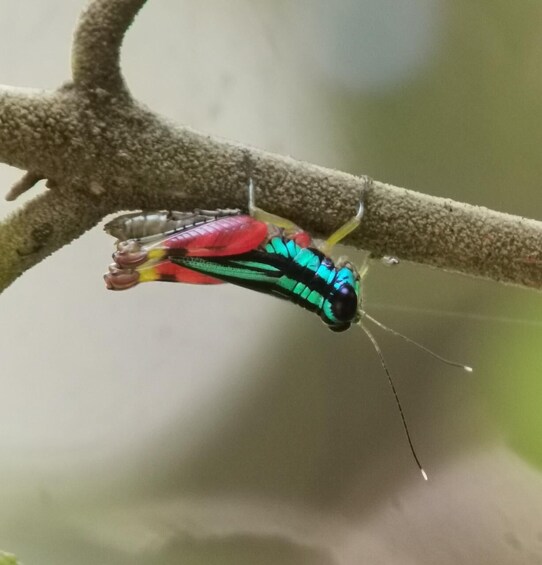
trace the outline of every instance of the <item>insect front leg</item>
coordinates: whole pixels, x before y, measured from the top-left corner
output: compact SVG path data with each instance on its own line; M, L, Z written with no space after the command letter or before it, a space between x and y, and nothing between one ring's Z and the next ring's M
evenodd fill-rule
M371 186L373 182L371 178L367 176L362 177L363 185L357 211L355 215L349 220L329 236L319 247L324 254L329 255L334 246L339 243L359 226L364 213L364 195L367 188Z

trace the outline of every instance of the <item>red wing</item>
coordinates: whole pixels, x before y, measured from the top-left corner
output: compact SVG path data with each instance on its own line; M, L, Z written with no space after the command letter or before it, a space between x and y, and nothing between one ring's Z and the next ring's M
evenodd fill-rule
M166 261L150 268L156 273L157 277L155 280L171 282L175 282L191 284L223 284L223 282L208 275L196 272L182 266L177 265L168 261Z
M208 257L227 256L241 254L255 249L266 239L268 231L267 224L246 215L237 215L219 218L213 221L182 231L172 234L151 248L157 248L164 249L168 256L177 256Z

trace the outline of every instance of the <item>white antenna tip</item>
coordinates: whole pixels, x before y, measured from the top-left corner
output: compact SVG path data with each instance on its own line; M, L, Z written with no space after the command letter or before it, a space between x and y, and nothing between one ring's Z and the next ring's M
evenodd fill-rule
M426 481L428 481L428 477L426 473L423 468L420 469L423 479Z
M464 366L464 370L467 372L471 373L473 372L473 368L469 366Z

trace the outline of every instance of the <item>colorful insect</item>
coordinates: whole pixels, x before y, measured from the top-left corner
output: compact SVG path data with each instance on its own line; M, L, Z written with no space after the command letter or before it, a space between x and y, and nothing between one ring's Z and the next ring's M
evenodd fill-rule
M360 301L360 275L351 262L345 260L335 264L328 254L330 248L358 226L363 212L362 204L355 217L336 232L323 244L317 243L308 233L289 221L254 207L254 191L251 183L248 216L239 210L197 211L191 213L169 212L153 212L120 216L105 226L106 231L120 240L114 257L115 263L105 277L108 288L120 291L142 282L158 280L199 284L214 284L227 282L287 299L317 314L331 330L340 331L348 329L359 318L358 305Z
M248 215L237 209L185 212L160 211L125 214L114 219L105 226L105 231L117 238L117 249L113 256L114 262L104 277L107 287L112 290L125 290L143 282L162 281L198 284L210 284L230 283L291 301L318 315L331 330L338 332L346 330L353 324L359 325L369 337L379 356L395 398L412 454L423 476L427 478L415 451L396 390L378 344L372 334L362 323L364 319L405 339L446 363L469 370L470 368L444 359L403 335L385 326L367 314L362 307L360 282L365 269L359 270L348 260L340 259L335 263L329 255L332 248L359 226L364 212L363 193L356 214L325 241L319 241L290 221L257 208L254 202L254 186L250 180ZM364 177L364 187L372 182L368 177Z

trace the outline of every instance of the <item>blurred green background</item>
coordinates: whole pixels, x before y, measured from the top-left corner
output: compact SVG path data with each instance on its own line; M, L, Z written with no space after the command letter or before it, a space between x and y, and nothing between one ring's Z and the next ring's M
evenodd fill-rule
M391 269L374 263L365 282L367 312L447 357L475 366L472 376L446 367L392 336L377 334L398 388L418 453L431 479L423 483L410 455L398 414L375 353L360 330L333 336L315 317L292 306L241 289L148 285L127 293L106 293L102 281L113 243L99 227L27 273L0 297L2 408L0 412L0 546L28 564L311 564L517 564L542 562L542 414L540 294L405 263ZM534 1L390 0L194 1L148 1L126 37L121 64L135 97L173 120L205 132L420 191L541 219L542 5ZM53 88L68 78L71 33L84 1L28 0L23 3L0 3L0 80L6 84ZM20 173L3 166L0 175L6 190ZM0 212L8 215L19 203L3 203ZM341 248L359 262L360 252Z

